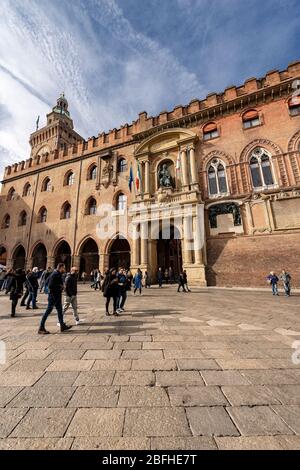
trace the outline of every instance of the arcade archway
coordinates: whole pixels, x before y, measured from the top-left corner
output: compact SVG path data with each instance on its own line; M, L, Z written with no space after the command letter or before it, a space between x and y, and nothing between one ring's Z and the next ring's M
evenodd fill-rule
M7 262L7 252L5 248L6 247L0 246L0 265L5 266L6 266Z
M26 253L24 247L21 245L19 245L15 250L12 257L13 263L12 262L13 268L14 269L25 269L26 257Z
M117 237L113 242L110 248L109 253L109 268L116 267L116 268L121 267L128 269L130 268L130 258L131 260L130 246L127 240L122 238Z
M89 238L82 243L80 250L80 273L85 272L89 274L94 270L99 268L99 252L98 247L96 243L92 238Z
M41 243L39 243L34 249L32 255L32 266L43 270L46 269L47 265L47 251L45 245Z
M64 240L60 242L56 248L55 253L55 266L56 266L60 263L64 263L66 267L66 269L69 273L71 266L71 250L70 245Z

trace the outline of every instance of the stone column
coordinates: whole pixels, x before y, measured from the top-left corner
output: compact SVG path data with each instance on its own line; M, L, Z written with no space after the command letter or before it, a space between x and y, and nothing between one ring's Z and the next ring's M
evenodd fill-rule
M55 264L55 257L50 257L50 255L47 259L47 263L48 267L54 268L56 267Z
M142 222L141 225L141 265L147 265L148 263L148 229L148 222Z
M195 153L195 148L193 147L191 147L189 152L190 160L190 164L192 184L197 184L198 182L198 175L196 158Z
M191 230L192 232L191 221L191 217L190 217L185 216L183 221L184 225L184 257L185 263L189 264L192 263L192 259L191 242L192 235Z
M81 257L78 255L73 255L72 260L72 266L76 267L79 271L80 267L80 261Z
M134 267L138 266L139 264L139 239L137 236L137 225L133 223L132 245L131 262L131 266Z
M182 180L182 185L185 186L183 187L188 186L189 182L188 172L187 157L187 151L186 149L182 149L181 152L181 162Z
M195 265L202 265L204 264L203 257L203 250L201 240L202 235L201 234L201 228L199 223L198 216L194 216L193 219L194 243Z
M145 163L145 191L144 189L145 194L149 194L150 190L150 164L149 160L146 160Z

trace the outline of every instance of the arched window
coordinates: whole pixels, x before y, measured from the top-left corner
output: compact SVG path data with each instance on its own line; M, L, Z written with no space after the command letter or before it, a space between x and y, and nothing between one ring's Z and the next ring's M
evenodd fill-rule
M47 192L51 192L52 188L51 181L49 177L48 177L46 178L45 178L42 184L42 191Z
M253 187L256 188L265 188L269 187L274 186L275 183L272 168L271 157L265 149L261 148L256 148L253 152L250 159L250 167L252 179Z
M6 229L10 227L10 223L11 219L9 214L6 214L3 219L1 227L4 229Z
M91 197L87 200L85 214L88 215L95 215L97 211L97 203L95 199L96 198Z
M217 126L215 122L213 122L206 124L203 128L203 138L205 141L213 139L217 137L219 137L219 132Z
M26 183L23 190L23 197L30 196L32 191L32 189L30 183Z
M65 175L64 184L66 186L71 186L73 185L75 180L75 176L73 172L71 171L70 171Z
M225 166L222 161L218 159L214 159L209 165L208 170L208 182L209 192L210 196L214 196L215 197L224 195L228 193L228 188L226 174Z
M11 200L15 199L16 195L16 192L14 188L13 187L11 188L10 189L7 196L7 201L11 201Z
M119 210L125 210L127 205L127 196L125 194L121 193L117 196L116 205L116 209Z
M38 215L38 223L45 223L47 220L47 209L44 207L42 207L39 212Z
M261 124L261 122L257 110L249 110L243 114L242 121L243 119L243 125L244 129L255 127Z
M120 158L118 162L118 172L121 173L126 172L127 170L127 160L124 158Z
M97 176L97 166L98 165L94 164L90 166L88 170L87 179L90 180L96 180Z
M19 216L19 221L18 225L21 226L26 226L27 222L27 215L26 211L22 211Z
M62 205L61 214L61 219L70 219L71 217L71 206L69 202L65 202L63 206Z
M290 116L296 116L300 115L300 96L294 96L296 97L292 97L288 102Z

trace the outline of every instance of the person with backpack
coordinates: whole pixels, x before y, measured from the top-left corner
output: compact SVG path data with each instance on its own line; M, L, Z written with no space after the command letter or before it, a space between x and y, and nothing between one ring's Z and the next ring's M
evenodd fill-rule
M271 286L273 295L276 296L278 296L279 295L278 290L278 283L279 279L276 274L273 271L268 275L267 280L268 282Z
M282 272L279 278L279 280L283 282L284 289L285 293L285 296L289 297L291 294L291 277L289 273L284 270L282 270Z

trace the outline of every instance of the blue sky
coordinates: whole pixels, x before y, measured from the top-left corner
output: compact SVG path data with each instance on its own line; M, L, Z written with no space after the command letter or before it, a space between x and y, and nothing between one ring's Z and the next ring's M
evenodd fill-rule
M45 116L61 91L65 91L77 131L86 138L136 119L138 113L145 110L154 115L165 109L171 109L178 104L185 104L194 98L203 98L209 92L223 90L227 85L243 83L249 77L262 76L272 68L284 69L291 61L300 59L300 2L295 0L60 0L1 0L0 33L0 173L5 165L28 158L30 151L28 141L29 135L34 129L37 115L41 116L40 125L45 124Z

